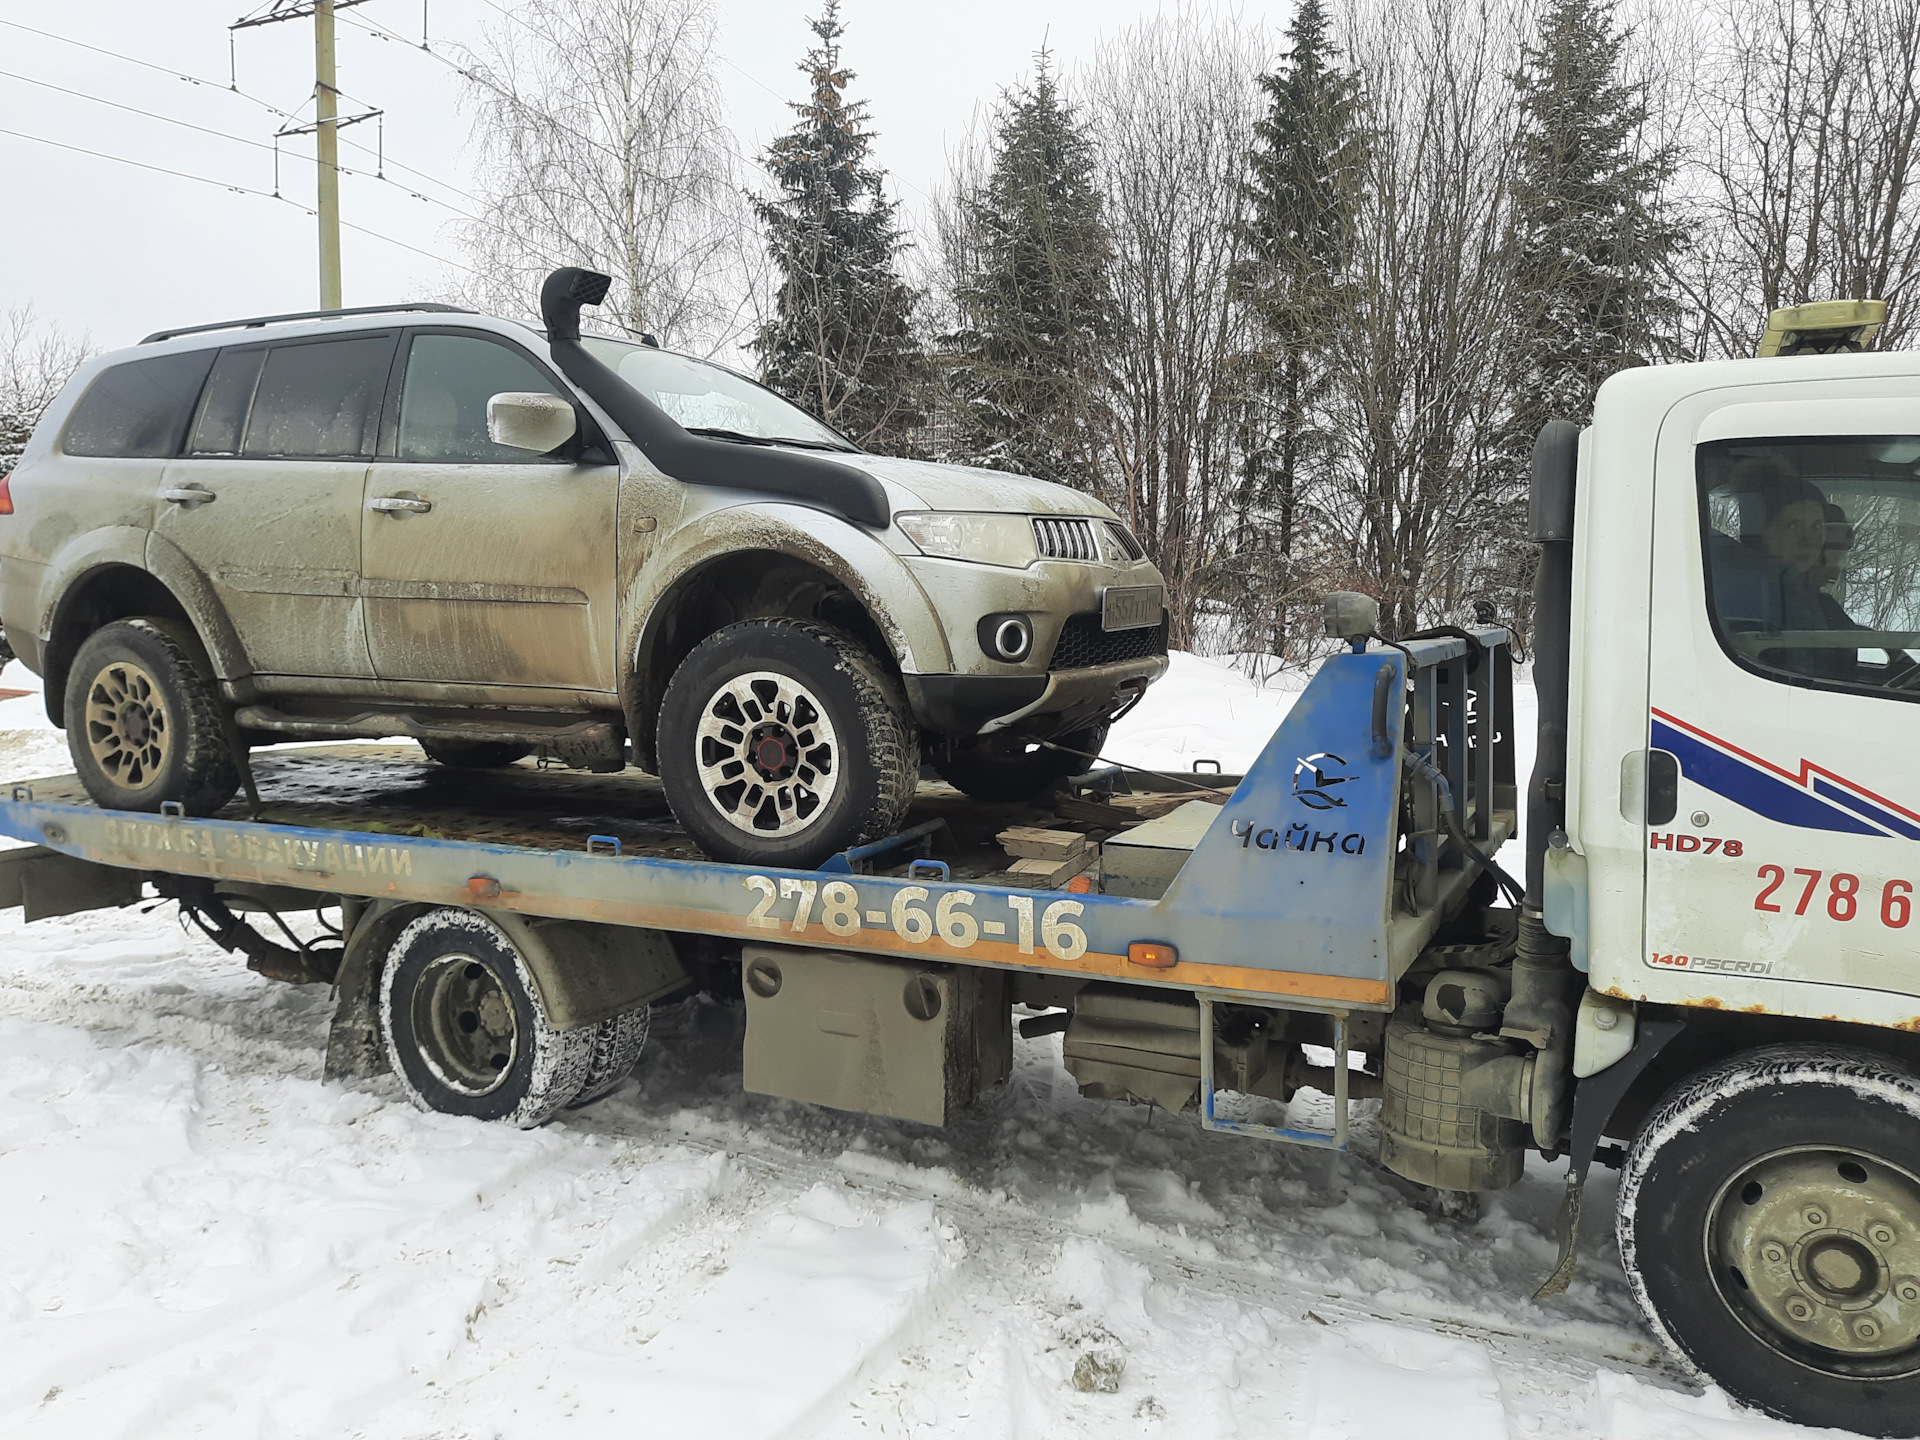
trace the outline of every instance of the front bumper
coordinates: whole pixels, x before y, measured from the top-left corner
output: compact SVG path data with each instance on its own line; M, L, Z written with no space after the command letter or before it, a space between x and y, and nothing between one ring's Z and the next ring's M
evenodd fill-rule
M1109 664L1048 672L1042 675L977 676L973 675L906 675L902 677L914 715L924 728L941 734L966 737L1020 726L1028 722L1048 733L1062 733L1096 721L1111 713L1124 697L1158 679L1168 669L1168 656L1160 654Z

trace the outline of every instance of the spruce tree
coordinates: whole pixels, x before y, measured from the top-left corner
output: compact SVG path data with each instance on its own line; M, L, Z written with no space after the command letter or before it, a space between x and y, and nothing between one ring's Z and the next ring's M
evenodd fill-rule
M1258 341L1242 361L1244 471L1237 501L1241 519L1236 573L1224 577L1229 598L1246 618L1262 615L1266 634L1246 637L1286 654L1304 493L1320 444L1314 405L1327 388L1327 340L1351 294L1342 279L1352 232L1353 203L1363 148L1355 77L1341 65L1325 0L1301 0L1287 28L1288 47L1280 68L1259 78L1266 102L1249 158L1243 259L1236 270L1236 288L1253 313Z
M828 0L822 13L808 22L816 41L799 67L811 82L809 99L791 105L798 121L768 147L763 161L779 192L755 203L778 282L773 315L754 339L763 381L862 444L881 449L907 449L925 391L926 361L912 324L918 294L902 280L897 263L905 244L894 203L884 196L884 172L869 159L873 138L865 101L849 101L845 93L855 75L842 64L838 0Z
M1625 34L1616 26L1614 0L1547 0L1534 42L1526 47L1516 84L1522 119L1514 192L1514 282L1520 308L1519 354L1515 358L1514 445L1528 448L1546 418L1587 419L1600 383L1620 369L1648 362L1662 350L1677 309L1661 284L1681 235L1660 217L1658 201L1676 160L1671 149L1644 149L1648 113L1644 91L1621 73Z
M960 198L967 253L954 297L960 328L945 338L949 386L958 404L953 458L1085 488L1095 485L1101 349L1109 331L1106 285L1110 253L1091 139L1058 85L1048 53L1039 53L1032 84L1004 93L996 122L989 175L977 192Z

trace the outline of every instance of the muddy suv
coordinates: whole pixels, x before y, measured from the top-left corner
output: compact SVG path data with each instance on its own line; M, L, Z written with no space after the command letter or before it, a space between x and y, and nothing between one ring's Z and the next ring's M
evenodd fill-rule
M488 768L538 752L593 771L635 765L660 777L678 820L713 857L800 867L897 829L924 760L969 795L998 800L1024 798L1073 770L1167 663L1162 580L1125 524L1089 495L1011 474L874 456L738 373L652 346L579 335L579 309L604 297L605 277L563 269L543 289L545 331L437 305L279 317L167 332L86 365L48 411L0 493L0 626L23 662L45 677L47 705L93 798L114 809L214 811L233 796L246 746L337 737L411 736L440 764Z

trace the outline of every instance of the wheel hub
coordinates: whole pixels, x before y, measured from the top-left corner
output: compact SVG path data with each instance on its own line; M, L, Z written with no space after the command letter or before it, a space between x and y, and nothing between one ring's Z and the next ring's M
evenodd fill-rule
M1752 1163L1724 1188L1709 1215L1709 1262L1723 1297L1749 1330L1794 1360L1829 1373L1886 1377L1920 1368L1920 1179L1876 1156L1839 1148L1780 1151Z
M506 988L490 964L470 956L450 955L437 960L424 974L414 992L412 1022L420 1053L443 1084L468 1095L481 1096L500 1086L511 1069L519 1048L516 1016Z
M165 700L151 675L138 665L127 661L116 661L103 667L88 688L83 720L85 740L93 760L110 780L128 791L144 790L156 782L171 752L171 726Z
M774 724L756 727L752 733L750 749L753 768L764 781L783 781L794 773L796 759L794 738L785 726Z
M840 785L841 756L837 733L824 705L804 683L776 672L755 671L719 683L708 698L695 735L696 770L709 801L735 828L759 836L780 838L808 828Z

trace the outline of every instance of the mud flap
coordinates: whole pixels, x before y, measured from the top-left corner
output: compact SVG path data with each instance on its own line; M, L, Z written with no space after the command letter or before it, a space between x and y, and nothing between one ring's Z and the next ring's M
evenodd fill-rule
M41 846L29 846L0 852L0 909L21 908L28 922L100 909L123 907L141 900L145 872L86 861Z
M1537 1301L1565 1292L1577 1268L1577 1248L1585 1182L1606 1125L1622 1097L1664 1047L1686 1027L1686 1020L1674 1018L1642 1018L1633 1050L1611 1067L1576 1083L1570 1126L1568 1178L1558 1219L1561 1248L1557 1265L1532 1296Z

